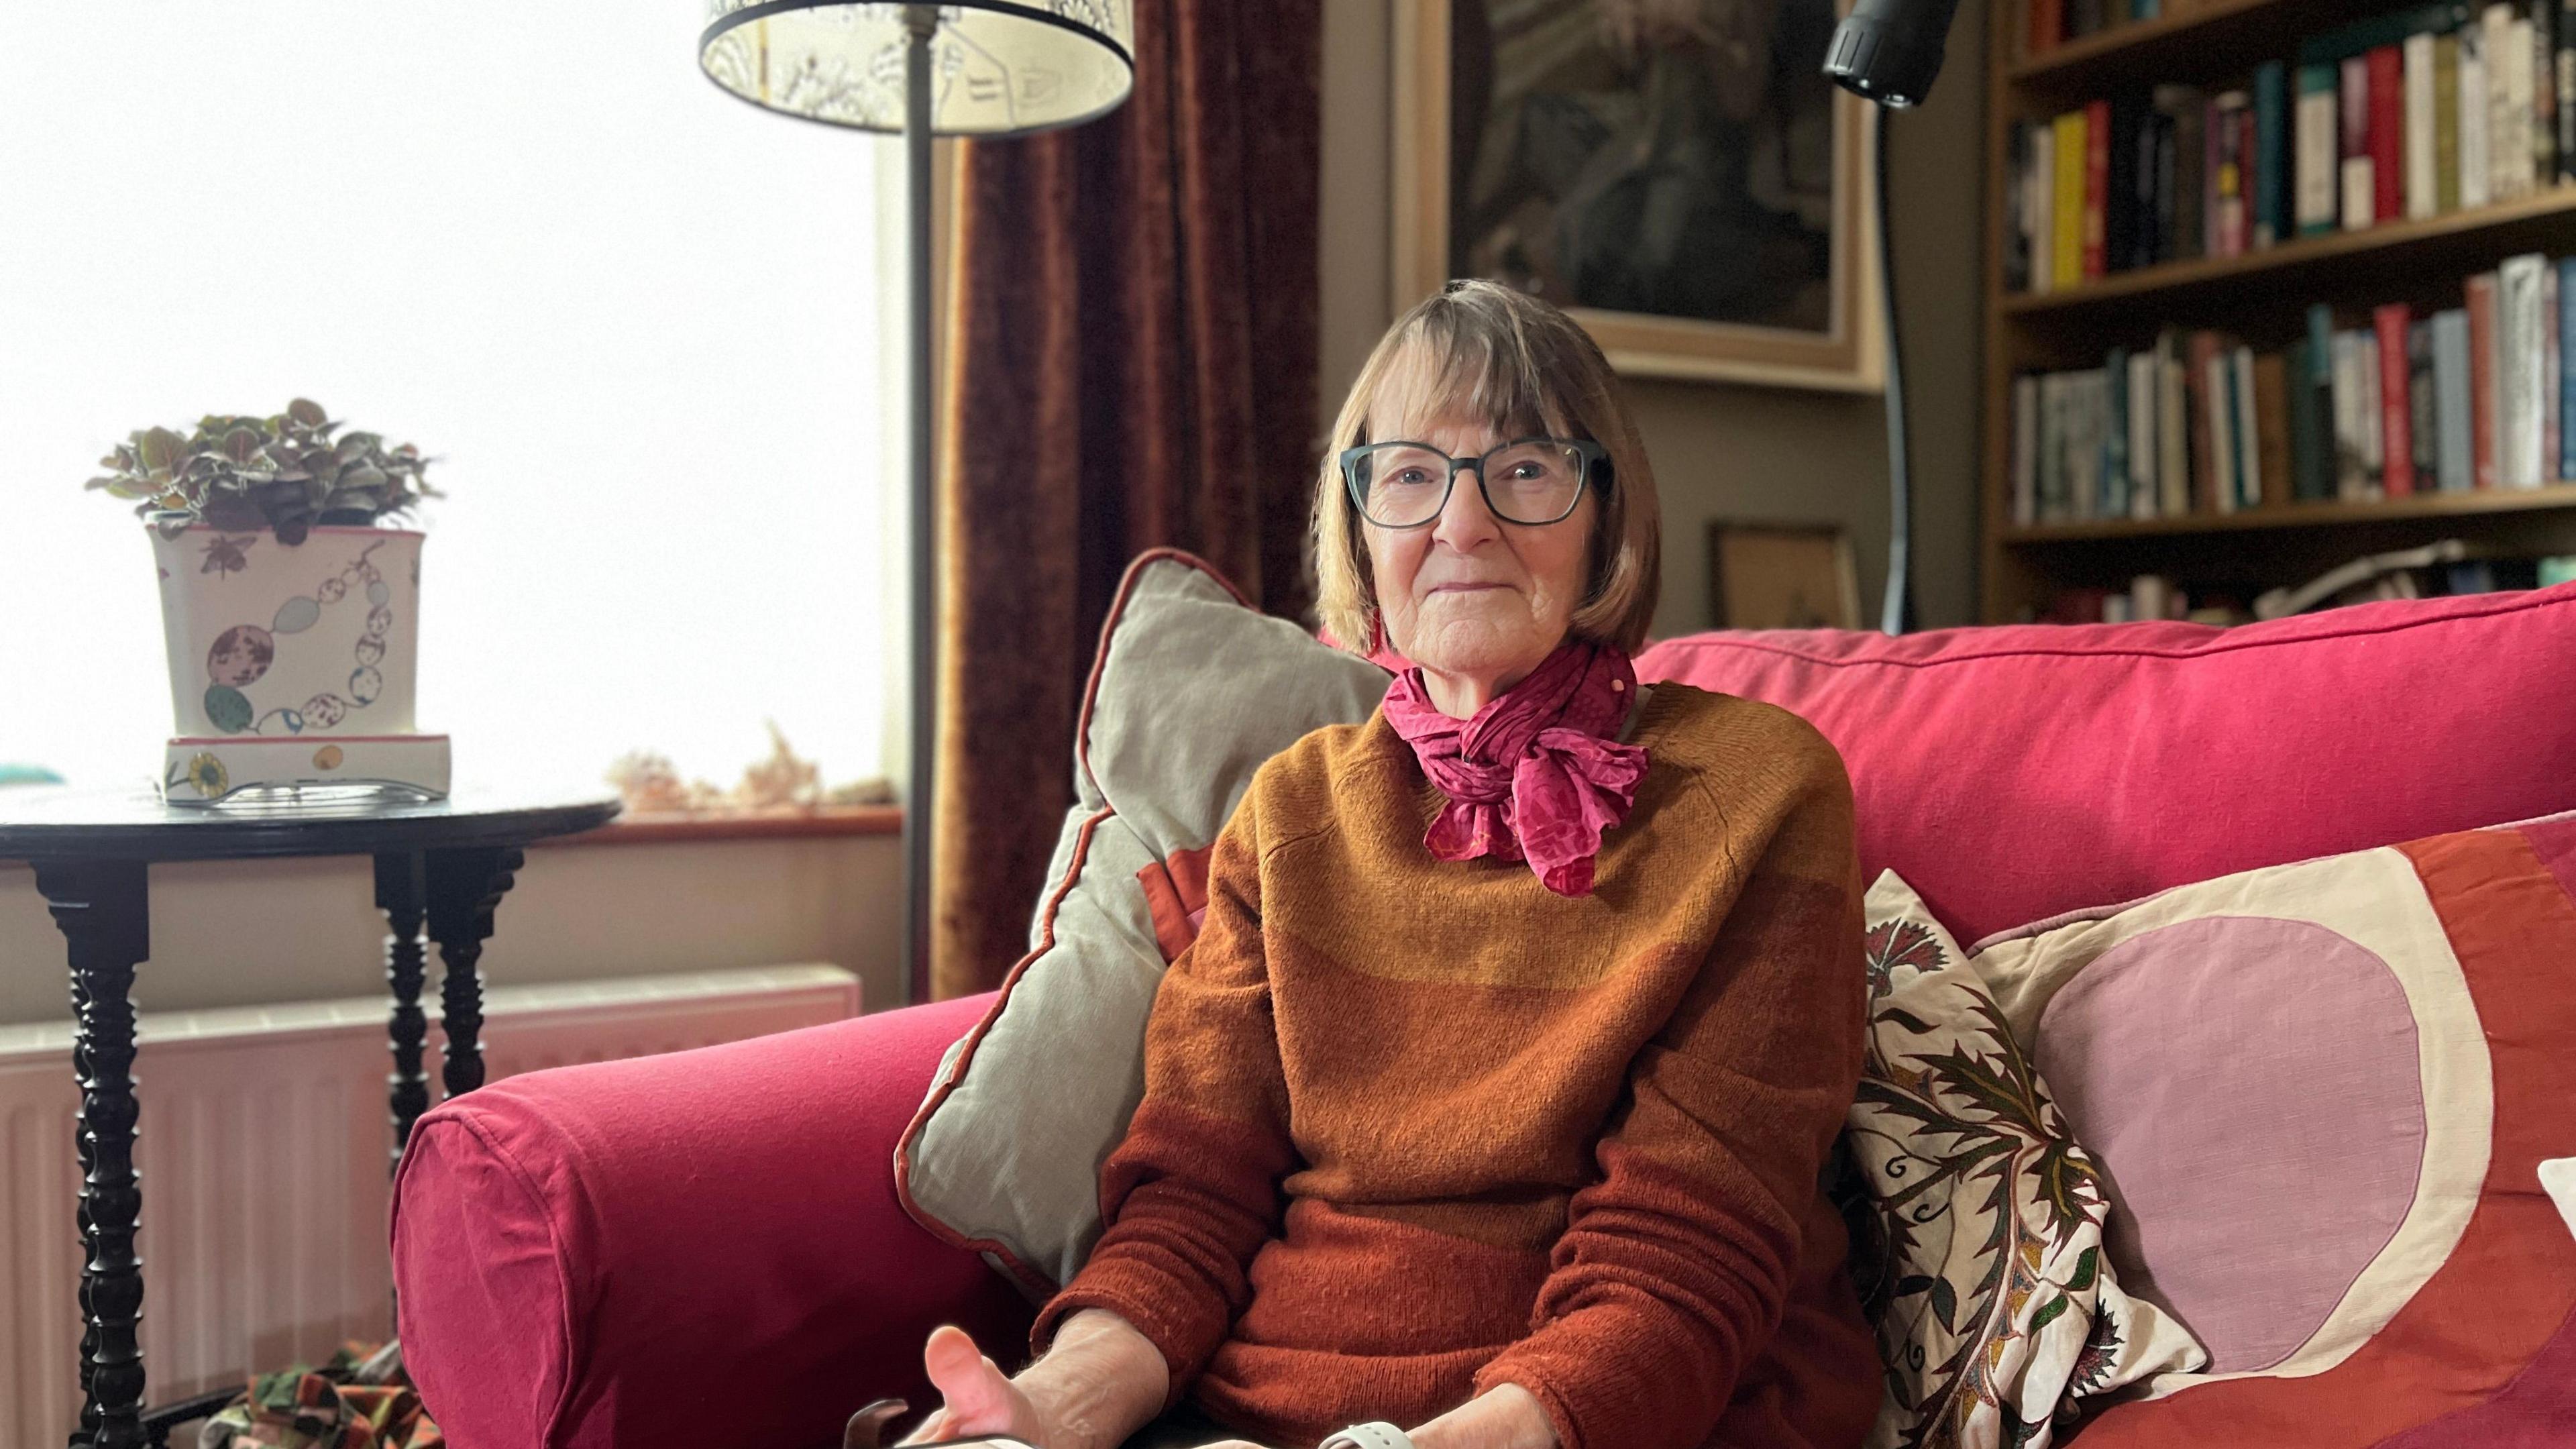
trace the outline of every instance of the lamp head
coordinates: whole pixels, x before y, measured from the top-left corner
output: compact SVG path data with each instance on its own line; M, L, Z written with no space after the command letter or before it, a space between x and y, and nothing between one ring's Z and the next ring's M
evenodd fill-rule
M1823 67L1824 73L1848 90L1894 109L1917 105L1927 96L1943 62L1946 35L1956 11L1957 0L1856 0L1849 14L1836 26Z

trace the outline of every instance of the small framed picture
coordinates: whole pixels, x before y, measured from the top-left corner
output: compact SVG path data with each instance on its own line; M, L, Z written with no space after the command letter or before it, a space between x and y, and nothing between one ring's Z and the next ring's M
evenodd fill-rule
M1839 524L1712 522L1708 528L1712 627L1727 629L1862 628L1856 569L1850 539Z

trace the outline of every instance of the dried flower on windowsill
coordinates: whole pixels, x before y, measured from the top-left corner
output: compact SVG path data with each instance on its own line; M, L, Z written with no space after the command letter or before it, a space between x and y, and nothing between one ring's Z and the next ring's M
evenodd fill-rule
M893 803L893 788L880 776L823 787L819 766L797 755L774 722L767 722L772 748L768 757L749 766L738 784L728 792L705 781L685 781L668 757L646 750L631 751L612 766L605 778L620 791L630 815L810 813L826 807L883 805Z

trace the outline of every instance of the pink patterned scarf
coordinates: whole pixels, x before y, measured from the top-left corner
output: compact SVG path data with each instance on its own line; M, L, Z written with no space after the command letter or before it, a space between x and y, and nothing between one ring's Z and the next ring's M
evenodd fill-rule
M1588 895L1594 887L1594 861L1604 833L1624 821L1647 766L1647 751L1615 740L1637 695L1629 656L1613 646L1570 642L1558 648L1536 670L1463 721L1442 713L1430 700L1419 667L1399 672L1383 704L1388 723L1411 745L1426 776L1450 798L1426 834L1425 845L1437 860L1456 861L1491 855L1506 861L1526 859L1547 889L1563 896Z

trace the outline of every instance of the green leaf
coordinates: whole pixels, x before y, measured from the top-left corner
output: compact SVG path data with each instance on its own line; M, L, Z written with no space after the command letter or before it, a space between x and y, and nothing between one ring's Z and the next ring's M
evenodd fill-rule
M1930 1034L1934 1028L1916 1016L1899 1008L1889 1007L1876 1012L1877 1020L1893 1022L1918 1035Z
M2071 1300L2062 1293L2048 1300L2033 1316L2029 1330L2034 1335L2042 1328L2063 1314L2070 1305Z
M1935 1278L1929 1289L1934 1310L1945 1329L1956 1330L1955 1316L1957 1309L1956 1292L1946 1278Z
M1936 1280L1929 1275L1911 1275L1899 1280L1891 1291L1891 1296L1901 1298L1925 1291L1931 1288Z
M2076 1268L2066 1287L2070 1292L2083 1292L2091 1289L2096 1281L2099 1251L2098 1247L2088 1247L2079 1256Z
M320 405L308 399L298 398L290 402L286 416L295 422L307 428L317 428L323 426L327 420L327 415Z

